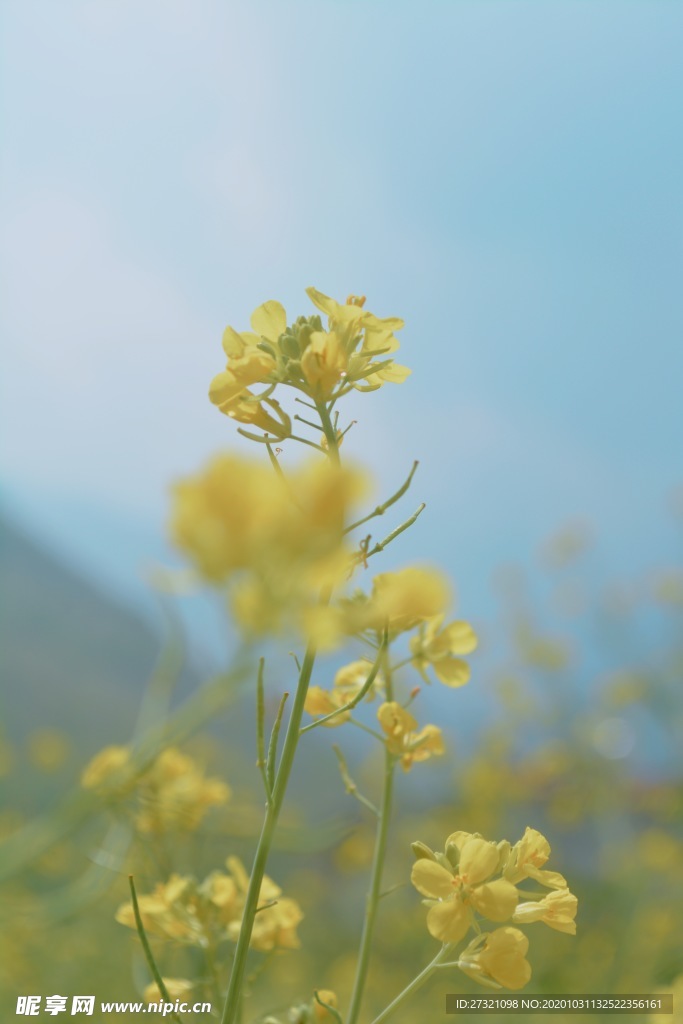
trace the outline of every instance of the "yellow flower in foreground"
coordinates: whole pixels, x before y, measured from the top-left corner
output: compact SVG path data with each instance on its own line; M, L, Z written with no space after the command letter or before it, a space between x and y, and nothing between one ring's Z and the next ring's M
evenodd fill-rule
M411 638L410 647L413 657L413 664L419 671L425 681L430 682L425 670L431 665L439 681L450 687L458 687L467 683L470 677L470 665L457 655L468 654L475 650L478 641L473 629L466 621L453 621L443 628L444 615L440 614L430 619L421 625L417 636Z
M567 889L566 880L560 873L542 869L550 855L551 849L547 839L539 831L527 827L521 840L512 848L504 872L505 877L510 881L515 884L526 878L531 878L548 888Z
M387 627L391 635L404 632L441 613L449 601L450 591L445 577L438 571L416 567L409 567L399 571L380 574L374 578L371 595L364 611L366 627L380 631Z
M343 534L351 507L364 492L364 477L356 471L320 461L305 463L290 472L286 484L269 466L230 455L214 459L203 473L176 485L172 527L175 542L190 555L200 573L215 584L230 583L232 608L244 628L257 632L277 631L287 621L305 629L307 613L318 606L320 589L347 579L352 555Z
M458 868L446 867L447 857L439 861L423 857L414 863L411 875L411 882L423 895L438 902L431 903L427 918L427 926L431 935L443 942L458 942L464 937L474 920L474 911L493 921L505 921L512 916L518 901L518 893L514 886L504 879L489 880L499 870L500 852L496 844L466 833L455 833L447 839L446 847L455 846L459 851Z
M194 983L186 979L162 977L168 995L172 1001L179 1000L184 1000L187 995L193 990ZM156 982L153 982L144 989L143 998L147 1003L156 1003L163 1002L165 997L162 994Z
M524 924L541 921L556 930L572 935L576 934L576 927L575 918L577 911L577 897L567 889L552 891L539 900L520 903L517 907L513 916L513 922Z
M481 949L475 950L481 939L476 939L471 945L472 952L466 949L459 961L459 968L476 981L494 987L501 986L513 990L521 989L531 978L531 968L526 958L529 943L527 937L517 929L509 926L500 928L485 936L485 942Z

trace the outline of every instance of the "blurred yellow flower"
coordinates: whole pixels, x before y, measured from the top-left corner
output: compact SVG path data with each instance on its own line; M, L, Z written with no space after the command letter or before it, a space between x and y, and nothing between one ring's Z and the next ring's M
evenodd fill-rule
M150 934L203 948L212 947L224 939L236 940L239 933L249 881L249 877L238 857L230 857L226 862L229 874L214 870L200 885L190 876L172 875L167 882L157 885L152 893L138 895L139 910L145 930ZM281 889L265 875L260 889L259 904L261 908L256 916L251 941L252 948L263 951L279 948L298 948L296 928L304 916L296 901L283 897ZM119 906L115 916L118 922L130 928L136 927L133 905L130 901Z
M230 788L218 778L205 778L193 759L175 748L166 748L145 768L135 773L129 769L130 751L128 747L112 746L101 750L85 768L81 777L82 786L119 799L127 798L135 793L137 804L134 817L136 826L141 833L161 833L172 830L191 831L197 828L209 808L225 803L230 798Z
M320 989L317 993L319 1002L314 999L312 1006L314 1021L318 1024L329 1024L336 1019L322 1003L335 1009L338 1007L338 1001L336 993L331 990Z
M372 669L372 665L367 659L361 659L348 664L337 671L332 690L326 690L318 686L309 686L304 707L306 712L315 717L325 716L341 708L355 697L364 686ZM322 724L326 727L335 727L350 719L351 713L348 709ZM373 681L364 699L372 702L378 690L383 687L383 681L379 673Z
M467 683L470 677L470 666L457 655L468 654L475 650L478 642L475 632L466 621L453 621L443 628L444 614L439 614L421 624L418 634L410 640L410 648L413 655L413 664L418 670L425 681L429 682L426 670L430 665L440 681L449 687L458 687Z
M86 789L98 790L109 787L114 781L117 785L130 786L136 781L125 770L129 763L130 753L128 747L111 745L104 748L96 754L86 766L81 775L81 785Z
M399 571L380 574L373 579L372 592L364 607L360 607L359 614L364 627L380 632L387 628L392 635L407 631L440 614L449 602L450 592L446 578L439 571L417 567L408 567Z
M141 781L139 796L141 807L136 816L136 824L141 833L162 833L173 829L191 831L197 828L209 808L225 803L230 798L230 788L221 780L214 778L205 778L193 759L174 748L167 748L156 759Z
M500 851L496 844L466 833L453 833L446 842L446 848L456 847L459 852L458 867L446 867L447 857L438 861L422 857L412 866L411 881L421 894L438 902L431 903L427 918L427 926L431 935L443 942L459 942L474 922L473 910L493 921L504 921L511 918L518 901L518 892L510 882L501 878L489 881L498 870L500 863Z
M28 751L31 762L38 768L47 772L53 771L61 767L65 762L69 755L71 744L68 736L60 730L46 728L33 731L28 737Z
M349 510L364 492L364 477L356 471L330 465L326 460L303 464L289 473L287 485L270 467L231 455L214 459L203 473L176 485L171 529L176 543L192 558L200 573L215 584L232 583L233 608L242 626L256 632L275 631L285 619L305 625L306 615L318 604L320 589L346 580L351 562L344 532Z
M486 935L483 947L477 948L481 942L480 936L464 952L459 961L459 968L476 981L488 985L501 986L513 990L521 989L531 978L531 967L525 957L528 950L528 940L522 932L510 926L497 929Z
M441 730L433 725L427 725L418 731L418 723L412 715L396 702L385 702L378 709L377 716L380 724L387 737L386 744L390 753L401 758L401 765L404 771L409 771L414 762L421 762L444 753L444 747Z
M541 921L558 931L574 935L576 931L575 917L577 910L577 898L566 888L552 891L539 900L521 903L517 907L513 916L513 922L524 924Z
M194 983L186 979L175 978L162 977L168 995L172 1001L179 1000L184 1000L194 987ZM143 998L146 1003L159 1003L164 1001L164 997L161 992L156 982L152 982L143 990Z

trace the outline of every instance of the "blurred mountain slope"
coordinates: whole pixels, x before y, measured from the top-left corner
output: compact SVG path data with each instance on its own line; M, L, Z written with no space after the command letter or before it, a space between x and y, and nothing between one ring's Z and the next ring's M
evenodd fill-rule
M48 726L60 729L83 739L83 747L95 749L100 743L125 739L130 730L140 693L153 667L160 645L154 631L123 605L114 600L35 543L5 516L0 518L0 660L2 721L10 737Z

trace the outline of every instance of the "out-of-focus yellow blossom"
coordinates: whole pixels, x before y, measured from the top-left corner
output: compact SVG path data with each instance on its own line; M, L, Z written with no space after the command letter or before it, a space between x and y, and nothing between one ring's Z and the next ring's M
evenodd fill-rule
M675 977L668 985L659 987L654 991L653 995L658 995L671 994L673 997L673 1015L667 1017L669 1024L683 1024L683 972ZM661 1013L652 1013L647 1016L648 1024L661 1024Z
M326 690L318 686L311 686L308 691L304 707L307 713L315 717L324 716L333 712L342 707L354 698L361 691L372 669L372 664L364 658L348 664L337 671L332 690ZM383 688L383 681L378 673L365 696L365 701L372 701L375 697L378 689ZM350 719L351 712L347 709L323 724L330 727L335 727Z
M136 817L137 828L144 833L159 833L174 829L189 831L196 829L209 808L225 803L230 798L230 788L221 780L214 778L205 778L192 758L173 748L168 748L159 755L143 778L140 793L141 808Z
M81 774L81 785L86 789L98 790L121 787L127 788L135 784L135 780L127 770L131 753L127 747L111 745L104 748L93 757Z
M543 866L549 858L551 849L547 839L537 830L527 827L523 836L512 849L504 871L504 876L515 885L526 878L532 878L546 887L558 889L567 889L567 883L565 879L559 872L543 870Z
M486 935L483 947L479 936L464 952L459 961L460 969L476 981L491 987L501 986L513 990L519 990L527 984L531 976L531 968L526 958L529 943L527 937L516 928L508 926L496 930Z
M420 730L414 717L396 702L385 702L379 707L377 716L381 726L386 735L387 748L391 754L401 758L401 765L404 771L408 771L414 763L427 760L433 756L440 756L445 752L441 730L433 725L427 725Z
M411 880L420 893L432 900L427 918L427 926L431 935L443 942L459 942L474 922L474 911L493 921L504 921L511 918L518 901L518 892L510 882L502 878L490 880L500 867L501 852L497 845L480 837L458 831L447 838L446 850L456 848L459 854L457 867L453 867L448 857L432 860L426 857L419 858L412 867Z
M167 993L171 1000L184 1000L194 987L194 983L186 979L176 978L168 978L162 977ZM163 1002L165 997L162 994L156 982L153 982L144 989L143 996L144 1001L148 1003L158 1003Z
M574 935L576 931L575 917L577 910L577 898L567 889L559 889L552 891L539 900L521 903L517 907L513 916L513 922L524 924L541 921L558 931Z
M201 574L216 584L232 583L233 609L242 625L257 633L276 629L286 619L305 625L306 614L317 605L321 589L347 579L351 555L343 535L350 507L364 492L364 479L358 472L319 461L305 464L290 472L287 485L270 468L232 455L214 459L202 474L176 485L172 530L176 543L191 557Z
M363 603L357 603L356 612L360 629L371 629L381 633L386 627L391 636L406 631L442 613L449 602L450 592L447 581L441 573L435 570L418 567L408 567L399 571L380 574L374 578L371 594Z
M411 639L410 648L413 655L413 664L418 670L426 682L430 681L426 670L430 665L440 681L449 687L458 687L467 683L470 677L470 665L457 655L468 654L476 649L478 641L476 635L470 624L463 621L454 621L442 627L445 615L440 614L421 624L417 635Z
M82 787L106 793L108 797L122 799L135 792L137 803L134 820L141 833L161 833L172 830L191 831L197 828L209 808L225 803L230 798L230 788L219 779L205 777L192 758L173 747L163 750L147 768L135 773L130 768L130 751L128 747L112 746L101 750L85 768L81 777Z
M348 700L341 691L331 690L326 690L318 686L311 686L307 693L304 708L307 713L314 717L326 716L343 706ZM326 727L336 727L349 720L351 713L348 709L322 724Z
M297 926L303 918L303 913L295 900L282 896L282 891L268 876L264 876L259 893L259 910L255 918L250 944L253 949L266 952L278 948L299 948L300 943L296 931ZM235 857L231 857L226 861L235 884L239 904L243 906L247 893L249 878L240 860ZM228 936L237 941L241 924L241 908L240 918L231 922L228 928Z
M28 751L31 762L38 768L47 772L54 771L63 765L68 757L71 745L68 736L59 730L47 728L34 731L30 735L28 741Z
M138 896L139 910L145 930L153 935L204 948L212 947L224 939L236 940L239 933L249 879L239 858L229 857L226 863L230 873L214 871L200 885L190 876L172 875L167 882L157 885L152 893ZM295 900L282 897L282 890L266 875L261 885L259 901L260 909L256 917L251 942L252 948L267 951L277 948L298 948L296 928L304 916ZM115 916L118 922L130 928L136 927L132 901L119 906Z
M325 1006L321 1005L321 1002L335 1009L338 1007L338 999L336 993L331 990L321 989L317 992L319 1001L314 999L312 1006L313 1015L314 1019L317 1024L329 1024L336 1019Z

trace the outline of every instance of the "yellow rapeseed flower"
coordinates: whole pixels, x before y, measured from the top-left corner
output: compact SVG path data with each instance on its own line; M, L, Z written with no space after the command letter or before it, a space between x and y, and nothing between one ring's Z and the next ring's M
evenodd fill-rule
M167 882L157 885L152 893L138 895L138 903L143 925L148 933L184 944L207 949L226 939L235 941L239 933L249 881L249 877L237 857L229 857L226 863L229 873L214 871L199 884L190 876L172 875ZM256 917L251 940L252 948L263 951L279 948L295 948L299 945L295 929L304 916L295 900L283 897L281 889L265 875L260 889L259 902L260 909ZM134 929L136 925L132 902L126 902L118 908L115 917L119 923Z
M378 708L377 717L386 737L386 745L390 753L400 758L403 770L408 771L415 762L421 762L444 753L444 747L441 730L433 725L428 725L418 731L418 724L415 718L397 702L385 702Z
M555 930L569 934L576 935L576 927L575 918L577 911L577 897L567 889L558 889L550 892L539 900L520 903L517 907L513 916L513 922L525 924L537 921L542 921Z
M425 896L432 900L427 918L427 926L431 935L443 942L459 942L474 922L474 911L493 921L504 921L510 919L518 902L518 892L511 883L501 878L492 881L491 877L500 869L500 851L496 844L466 833L455 833L447 839L446 848L455 847L459 850L458 867L446 866L449 862L446 856L437 861L423 856L414 863L411 875L412 884Z
M200 573L215 584L231 583L233 610L242 626L256 633L277 630L285 617L302 627L311 608L318 605L320 589L347 579L350 563L350 550L343 535L350 509L364 491L364 478L356 471L319 461L304 464L290 472L287 485L270 467L234 456L224 456L213 460L204 472L176 486L172 530L175 542L191 556Z
M141 807L135 818L139 831L143 833L162 833L173 829L191 831L197 828L209 808L225 803L230 798L230 788L221 780L214 778L205 778L193 759L174 748L167 748L156 759L141 781L139 795Z
M301 359L301 367L315 397L325 400L329 398L337 384L347 375L348 357L341 339L337 333L320 331L311 333L310 341Z
M130 757L130 750L124 746L111 745L104 748L96 754L86 766L81 775L81 784L85 789L98 790L108 789L113 786L117 788L121 787L125 788L135 784L130 772L126 772Z
M329 1006L335 1009L338 1007L338 999L336 993L331 990L320 989L317 994L320 1001L314 999L312 1006L313 1018L316 1024L330 1024L336 1019L333 1015L326 1007ZM326 1005L321 1005L322 1002Z
M529 982L531 975L531 968L526 958L529 943L527 937L518 929L508 926L496 930L486 935L483 947L479 936L462 955L459 961L460 969L476 981L494 987L502 986L512 990L519 990Z
M443 574L435 570L418 567L408 567L399 571L380 574L373 579L372 591L366 605L359 611L365 627L380 632L387 628L391 636L406 631L442 613L450 598L449 586Z
M371 663L365 659L359 659L339 669L335 675L333 688L329 690L316 686L309 687L304 707L307 713L315 717L325 716L341 708L355 697L364 686L372 669ZM383 680L378 673L365 696L365 701L371 701L375 698L377 691L383 687ZM351 712L347 710L338 714L327 722L322 723L327 727L338 726L350 718Z
M537 830L527 827L523 837L511 849L508 861L504 870L504 875L511 883L516 884L526 878L531 878L548 888L567 889L567 883L565 879L560 873L542 869L550 855L551 849L547 839Z
M454 621L443 627L444 615L438 614L421 625L417 636L411 639L410 648L413 655L413 664L418 670L425 681L429 682L426 670L430 665L440 681L449 687L458 687L467 683L470 677L470 665L457 655L468 654L476 649L478 641L474 631L469 623L462 621Z

